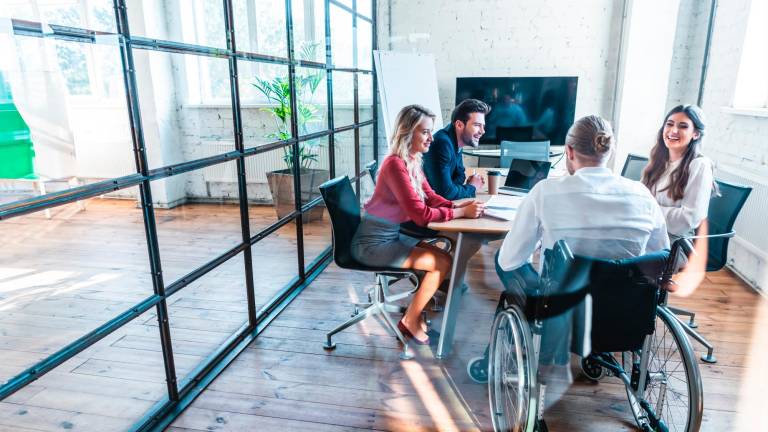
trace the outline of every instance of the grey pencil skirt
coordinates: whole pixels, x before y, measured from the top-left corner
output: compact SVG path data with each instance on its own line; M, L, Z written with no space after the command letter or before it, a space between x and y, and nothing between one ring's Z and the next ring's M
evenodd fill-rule
M372 266L401 268L413 249L420 240L400 233L398 224L367 214L362 217L361 222L352 240L351 249L352 256L361 263Z

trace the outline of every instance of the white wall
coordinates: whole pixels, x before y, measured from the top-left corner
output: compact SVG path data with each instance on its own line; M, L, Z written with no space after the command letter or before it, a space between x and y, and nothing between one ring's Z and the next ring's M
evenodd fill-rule
M615 172L620 172L628 153L643 154L647 155L656 135L662 116L666 109L675 36L675 27L677 22L678 2L667 0L646 0L629 2L621 52L621 65L619 73L619 86L617 106L617 117L614 121L617 137L617 149L614 166Z
M622 2L610 0L588 0L577 2L549 0L523 0L519 1L497 0L472 0L440 3L428 0L394 0L387 2L378 2L379 12L378 39L379 49L434 54L436 58L436 67L443 118L449 118L455 102L455 79L464 76L518 76L555 75L579 77L576 111L576 117L596 113L610 118L616 72Z

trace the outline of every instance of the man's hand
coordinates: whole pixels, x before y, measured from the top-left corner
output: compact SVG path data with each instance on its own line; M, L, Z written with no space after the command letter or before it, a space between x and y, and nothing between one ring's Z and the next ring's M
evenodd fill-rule
M469 176L466 183L472 185L477 189L481 189L479 188L484 185L484 180L482 176L476 174L472 174L474 175Z

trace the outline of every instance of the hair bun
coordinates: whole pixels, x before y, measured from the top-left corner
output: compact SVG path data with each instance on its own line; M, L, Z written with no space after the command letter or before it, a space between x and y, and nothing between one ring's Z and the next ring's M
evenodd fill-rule
M601 154L605 153L610 150L613 139L613 135L601 131L596 134L594 140L594 149L597 154Z

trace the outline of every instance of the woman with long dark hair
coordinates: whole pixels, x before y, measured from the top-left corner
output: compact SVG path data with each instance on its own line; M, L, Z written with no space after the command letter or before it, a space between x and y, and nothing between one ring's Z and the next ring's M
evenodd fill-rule
M695 230L707 216L709 201L714 188L713 162L701 154L701 143L705 127L702 110L696 105L678 105L668 112L658 133L656 143L651 151L649 163L643 172L642 181L650 190L660 205L665 216L669 235L673 239L693 234Z

